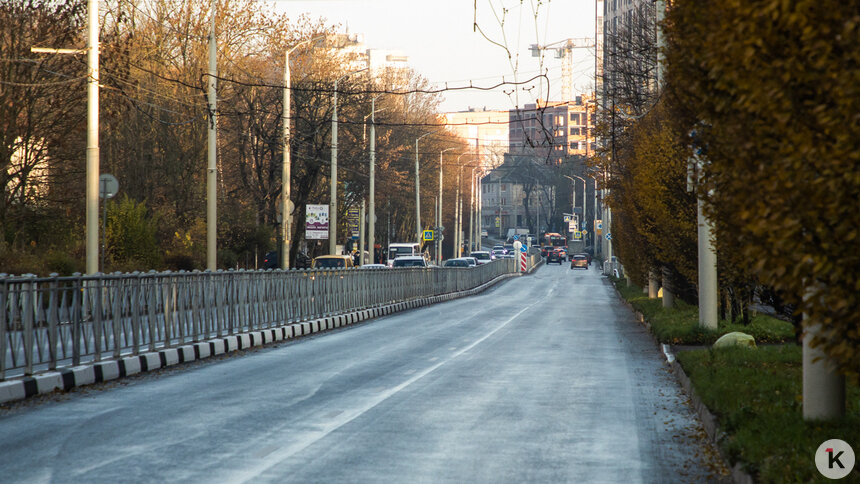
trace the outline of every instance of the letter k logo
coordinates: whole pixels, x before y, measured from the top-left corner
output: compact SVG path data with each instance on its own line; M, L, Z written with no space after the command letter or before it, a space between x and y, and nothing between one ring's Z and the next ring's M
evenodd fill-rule
M843 469L845 468L841 461L840 462L840 458L844 453L844 451L840 451L834 456L833 448L827 448L826 451L828 454L828 467L833 470L834 466L834 463L839 466L839 468Z

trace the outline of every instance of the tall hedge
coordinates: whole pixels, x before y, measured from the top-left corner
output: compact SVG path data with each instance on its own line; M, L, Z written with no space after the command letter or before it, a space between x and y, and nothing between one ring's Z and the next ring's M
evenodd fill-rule
M825 329L825 336L816 342L850 374L860 371L860 175L860 0L675 0L667 16L667 85L680 117L687 123L701 122L702 140L708 150L703 189L712 189L709 214L717 221L720 243L737 249L759 280L778 289L787 300Z

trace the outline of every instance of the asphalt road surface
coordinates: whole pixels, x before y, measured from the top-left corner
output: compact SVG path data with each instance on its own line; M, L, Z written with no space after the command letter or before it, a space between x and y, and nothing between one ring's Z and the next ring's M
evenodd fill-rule
M566 265L543 267L533 275L509 280L482 294L406 312L302 340L189 365L48 398L42 398L0 410L0 482L298 482L494 483L703 482L714 480L712 451L702 442L700 425L654 344L596 270L570 270Z

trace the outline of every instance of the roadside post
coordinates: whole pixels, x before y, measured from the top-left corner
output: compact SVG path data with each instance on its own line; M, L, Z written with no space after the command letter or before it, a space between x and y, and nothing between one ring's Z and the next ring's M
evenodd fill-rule
M526 267L524 266L525 260L525 254L522 249L523 249L523 244L519 240L515 240L513 244L515 251L517 255L517 272L525 272Z

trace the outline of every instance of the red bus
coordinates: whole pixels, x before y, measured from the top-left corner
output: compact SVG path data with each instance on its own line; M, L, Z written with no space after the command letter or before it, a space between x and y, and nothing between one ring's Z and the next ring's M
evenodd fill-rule
M567 249L567 238L558 233L551 233L547 232L541 239L541 252L542 256L546 257L548 251L551 251L557 248L562 248Z

